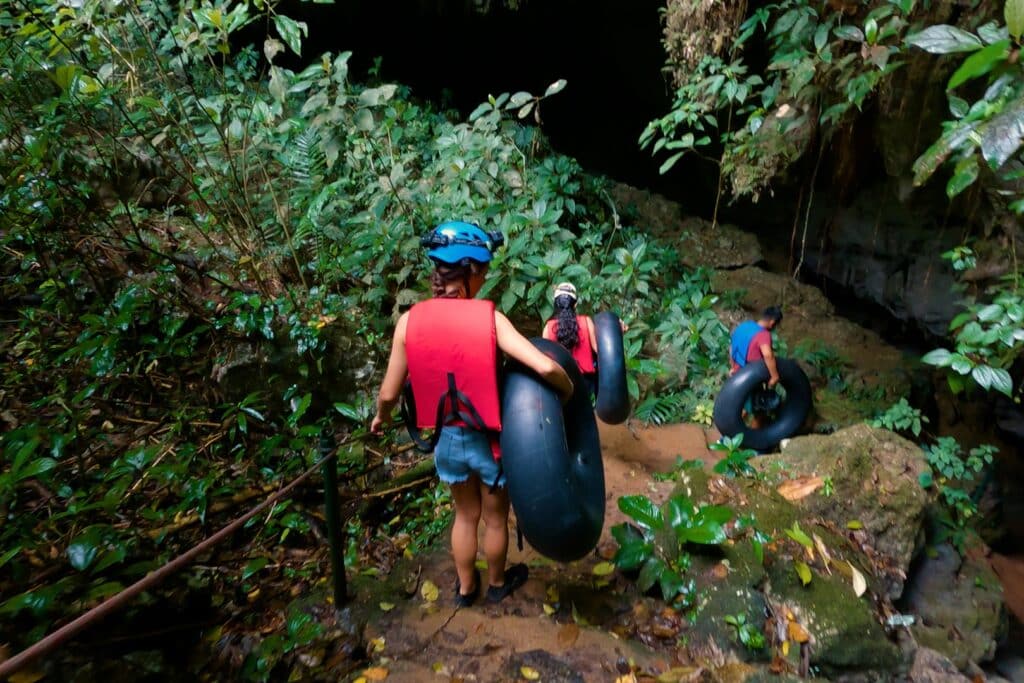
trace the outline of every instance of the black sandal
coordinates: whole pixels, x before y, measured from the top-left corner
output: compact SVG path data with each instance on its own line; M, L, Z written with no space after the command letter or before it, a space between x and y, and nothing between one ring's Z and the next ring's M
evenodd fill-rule
M473 605L479 596L481 583L479 572L478 570L474 570L475 585L472 591L467 594L462 594L459 578L456 578L455 589L455 603L457 607L468 607Z
M526 583L529 574L528 567L524 564L520 563L508 567L505 572L505 582L500 586L489 586L487 592L487 601L491 603L498 603L510 595L517 589Z

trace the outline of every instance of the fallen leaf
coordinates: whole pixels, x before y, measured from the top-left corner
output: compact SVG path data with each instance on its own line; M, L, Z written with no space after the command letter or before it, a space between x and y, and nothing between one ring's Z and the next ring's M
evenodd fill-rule
M439 596L439 589L431 580L425 580L421 586L420 593L424 600L428 602L435 602Z
M809 641L810 635L802 625L795 621L789 621L787 627L787 639L801 644Z
M547 603L543 603L543 608L544 612L549 616L554 614L557 610L551 605Z
M379 607L382 611L387 612L395 608L395 604L387 602L380 602Z
M536 670L530 667L526 666L520 666L520 674L527 680L540 680L540 673Z
M486 560L482 559L477 559L474 564L475 568L481 571L485 571L487 569L487 565Z
M812 574L808 565L801 561L794 561L794 565L797 573L803 585L808 585L812 579Z
M572 603L572 615L573 619L576 624L584 626L588 626L589 622L580 614L575 605L575 603Z
M7 680L11 683L35 683L40 680L46 675L42 670L24 670L13 674L11 674Z
M593 566L592 573L597 576L606 576L615 571L615 565L610 562L601 562Z
M560 598L558 589L556 585L549 585L546 590L546 595L548 602L553 604L558 603Z
M560 646L564 648L569 648L575 643L579 636L580 630L576 624L565 624L558 632L557 637L557 641Z
M630 673L620 676L615 679L615 683L637 683L636 674Z
M367 648L367 652L371 655L384 650L385 646L385 639L382 635L381 637L374 638L369 641Z
M658 676L656 680L660 683L679 683L682 681L689 681L702 670L698 667L674 667Z
M855 594L859 597L863 595L867 588L866 580L862 573L859 571L848 561L852 574L852 581Z
M831 575L831 571L829 568L831 561L831 557L824 543L817 534L812 533L812 537L816 548L823 559L824 566L827 572Z
M799 500L813 493L823 485L824 481L822 477L818 476L803 476L795 479L786 481L777 488L777 492L789 501L794 501Z
M359 676L352 682L355 683L368 683L367 678L364 676Z
M722 563L717 563L711 570L711 574L715 579L720 580L727 578L729 571L728 566Z
M790 647L790 644L788 640L782 642L782 653L784 657L788 656Z
M372 667L363 671L361 675L369 681L382 681L388 678L389 673L388 669L381 667Z
M432 665L432 669L436 675L437 674L447 676L451 676L450 671L444 663L440 662L436 662Z

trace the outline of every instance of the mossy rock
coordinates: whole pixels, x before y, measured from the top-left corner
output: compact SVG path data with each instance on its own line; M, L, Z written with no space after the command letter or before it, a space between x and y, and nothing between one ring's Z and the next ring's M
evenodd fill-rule
M867 596L857 597L849 579L835 571L831 576L819 564L809 585L803 586L794 568L794 558L805 559L803 547L788 538L784 532L798 521L804 531L819 538L837 563L849 559L869 573L865 560L840 536L813 521L810 514L786 500L766 482L753 479L727 479L699 471L685 473L679 487L697 504L730 503L739 515L755 517L755 527L773 538L774 552L766 551L765 564L761 564L748 537L711 548L691 548L691 574L698 586L699 606L689 639L698 645L711 640L721 650L730 651L747 662L766 661L770 653L749 651L737 642L733 628L724 622L727 616L744 615L748 624L763 625L765 610L791 610L814 638L810 662L827 674L836 674L857 671L892 672L903 667L898 648L888 639ZM795 666L796 648L789 653Z
M763 471L776 471L792 477L818 477L831 480L834 493L826 497L820 489L793 502L805 513L823 518L844 529L852 522L860 525L867 536L865 541L888 560L880 563L888 566L886 592L891 599L899 598L911 561L924 544L924 521L931 494L920 486L919 476L929 470L919 446L887 430L873 428L866 424L858 424L828 436L812 435L791 439L780 454L760 458L756 465Z

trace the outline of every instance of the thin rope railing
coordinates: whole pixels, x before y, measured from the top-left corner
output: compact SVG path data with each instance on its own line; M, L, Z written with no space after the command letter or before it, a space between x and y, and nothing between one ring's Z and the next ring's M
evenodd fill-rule
M352 442L349 440L339 445L289 483L252 509L200 543L147 575L109 599L86 612L16 655L0 663L0 682L30 663L68 641L90 626L124 607L142 592L155 586L172 574L182 569L204 552L229 537L251 519L278 501L307 479L319 468L334 460L342 446Z

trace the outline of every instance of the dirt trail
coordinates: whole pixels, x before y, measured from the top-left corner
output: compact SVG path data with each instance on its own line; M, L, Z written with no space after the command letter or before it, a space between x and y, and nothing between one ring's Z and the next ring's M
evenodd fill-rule
M620 637L606 629L586 625L613 622L617 614L630 612L632 605L623 603L621 594L592 573L595 565L610 558L616 548L608 530L625 519L615 504L619 496L642 493L659 503L667 499L674 483L653 481L650 472L671 470L678 456L712 462L716 459L706 446L719 436L694 424L656 427L600 425L608 504L605 523L597 553L570 564L558 564L544 558L527 545L521 550L515 547L514 517L510 522L512 543L508 562L525 562L531 569L530 579L518 592L497 606L479 602L470 609L454 610L451 606L455 574L450 556L445 551L422 557L421 582L429 580L439 588L440 598L431 604L418 594L374 619L368 627L368 640L383 637L383 649L373 658L389 670L388 681L422 681L446 674L453 680L499 681L519 679L521 665L544 671L544 680L580 680L570 675L574 671L587 681L614 680L630 660L639 668L663 671L680 664L670 655Z

